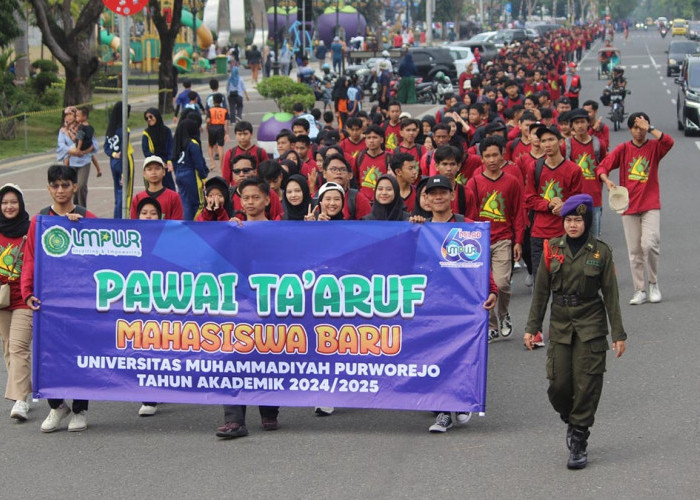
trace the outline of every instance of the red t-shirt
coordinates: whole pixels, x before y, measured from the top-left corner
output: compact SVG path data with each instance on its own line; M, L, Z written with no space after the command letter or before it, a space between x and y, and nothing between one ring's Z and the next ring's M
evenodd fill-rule
M22 300L26 305L26 300L33 295L35 249L36 215L32 217L27 236L27 240L25 244L23 256L24 260L22 267L21 280L21 294ZM97 218L97 216L91 212L86 210L85 218ZM59 216L50 207L49 210L49 215L54 216Z
M578 165L581 170L583 179L583 192L592 196L595 208L602 206L602 184L596 175L595 170L598 165L592 138L588 143L581 143L574 137L570 138L571 147L571 151L569 159ZM599 154L601 161L605 156L605 151L601 142Z
M218 210L212 211L205 208L199 212L194 221L204 222L205 221L229 221L230 219L229 215L223 207L220 207Z
M394 125L393 125L387 120L384 125L385 137L385 150L392 151L397 148L399 144L402 140L400 133L401 129L400 122Z
M354 219L350 217L349 203L348 200L350 191L346 189L343 209L343 213L345 220L360 220L371 212L371 202L362 192L355 190L355 215Z
M23 241L23 236L13 238L7 237L0 233L0 251L6 260L3 261L3 267L0 271L0 284L10 284L10 305L3 310L10 311L16 309L28 309L28 307L22 299L21 283L20 281L22 273L26 242L21 253L17 253Z
M527 175L526 186L526 206L535 213L534 221L531 230L531 237L549 239L562 235L564 231L561 217L552 213L548 205L555 196L564 201L574 194L582 193L582 176L580 168L570 160L564 159L556 168L550 168L545 161L541 173L538 185L534 186L535 178L536 162L532 163Z
M414 143L413 147L406 147L401 144L396 148L395 147L394 154L399 152L411 154L413 156L417 163L419 163L425 150L424 146Z
M402 197L404 204L405 209L408 213L412 213L415 207L416 195L416 190L412 185L410 193L406 198Z
M142 200L149 196L155 198L161 207L164 220L182 220L183 216L183 210L181 200L177 193L167 188L163 188L162 190L156 193L151 193L145 190L135 195L132 199L130 210L130 219L138 219L137 207Z
M481 173L470 179L465 189L467 197L467 217L476 221L491 222L491 244L504 240L510 240L514 243L522 244L524 235L524 224L522 206L523 189L521 183L512 175L502 172L498 179L492 179Z
M222 163L222 177L226 180L229 185L233 185L233 180L230 161L236 156L246 154L256 159L258 166L261 162L269 159L267 152L256 145L252 145L249 149L245 150L237 146L226 151Z
M609 127L605 124L601 122L600 130L594 130L590 126L588 131L589 135L596 136L601 141L601 145L606 151L609 149L610 141L610 134Z
M660 139L650 139L640 146L636 146L630 141L618 145L601 163L595 171L598 177L603 173L609 176L610 172L615 169L620 168L619 185L626 187L629 193L629 209L622 215L632 215L655 209L660 209L660 199L658 175L659 162L674 145L674 141L670 135L663 134Z
M502 167L503 172L515 178L524 189L524 179L521 168L515 163L510 161L506 161ZM484 172L485 166L482 164L474 173L473 178L478 176Z
M373 201L374 197L374 191L379 177L387 173L387 168L388 160L387 153L383 151L378 155L373 158L366 150L355 159L360 160L357 165L357 169L359 173L358 183L360 187L360 192L366 196L368 200Z
M510 161L516 162L520 157L529 153L531 148L531 143L525 144L521 138L517 138L509 142L506 146L506 150L504 156L507 160L512 160Z

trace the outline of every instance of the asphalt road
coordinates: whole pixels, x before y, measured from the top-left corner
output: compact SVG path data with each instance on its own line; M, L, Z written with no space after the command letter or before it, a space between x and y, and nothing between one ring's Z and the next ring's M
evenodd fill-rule
M693 311L698 305L700 276L695 255L700 239L697 228L698 158L700 138L686 138L676 130L674 80L665 76L664 51L669 42L652 33L632 33L627 44L618 40L629 83L628 111L645 110L657 128L672 135L677 143L662 163L662 248L659 281L664 299L662 304L626 305L633 291L620 217L605 208L602 238L615 249L625 327L629 333L628 349L622 359L609 358L604 392L589 443L589 467L583 471L567 471L563 426L547 401L544 367L545 351L526 352L520 341L531 298L522 272L515 274L512 310L516 334L490 345L487 414L439 436L426 432L432 420L430 413L339 409L331 418L315 418L310 408L282 408L278 432L262 432L255 410L248 413L249 437L233 441L218 441L213 432L223 419L220 407L164 404L154 418L137 417L138 403L91 402L87 432L41 434L38 427L48 411L45 402L35 403L28 422L20 425L9 420L10 402L0 403L0 498L34 497L121 498L145 497L308 498L698 498L699 479L700 347ZM44 166L37 161L19 170L0 171L0 182L19 182L24 188L32 211L47 203ZM104 216L111 211L111 178L90 180L89 206ZM599 98L604 84L597 81L593 54L582 62L583 98ZM267 106L262 103L251 103L245 115L259 119ZM628 131L611 132L614 144L630 139ZM0 385L5 383L4 366L0 372Z

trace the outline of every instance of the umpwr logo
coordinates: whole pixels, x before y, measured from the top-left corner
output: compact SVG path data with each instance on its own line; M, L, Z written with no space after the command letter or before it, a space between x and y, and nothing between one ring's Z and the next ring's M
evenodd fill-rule
M452 228L447 235L441 247L441 254L443 261L439 262L442 267L480 267L484 264L478 260L482 252L481 246L478 240L481 238L481 231L467 231L456 228Z
M79 229L73 228L69 231L61 226L53 226L42 234L42 246L46 254L53 257L62 257L70 253L76 255L142 256L141 235L137 230L89 229Z

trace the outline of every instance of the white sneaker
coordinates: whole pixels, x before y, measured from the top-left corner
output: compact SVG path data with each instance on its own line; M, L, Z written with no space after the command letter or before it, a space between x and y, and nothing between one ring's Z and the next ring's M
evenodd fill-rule
M534 286L533 285L533 276L530 274L528 274L525 279L525 286L530 287Z
M452 427L453 427L453 423L450 412L442 413L437 414L435 423L429 427L429 432L434 433L443 433Z
M58 409L51 409L48 415L42 423L41 428L41 432L50 433L58 430L60 426L62 421L71 414L71 410L65 404L61 404Z
M334 407L316 407L314 408L316 416L328 416L332 415L334 411Z
M23 422L27 420L27 415L29 411L29 406L27 402L23 400L17 400L14 404L11 411L10 417L20 422Z
M155 406L150 405L142 404L138 412L138 416L146 417L155 415L157 411L157 407Z
M465 424L469 422L472 416L472 412L457 412L456 415L456 419L459 424Z
M78 432L83 431L87 429L87 412L88 411L84 410L78 413L74 413L69 423L68 428L68 432Z
M662 297L659 288L658 283L650 283L649 286L649 302L652 303L658 303L662 301Z
M630 305L640 305L646 302L647 302L647 295L646 291L640 290L635 292L632 298L629 302Z

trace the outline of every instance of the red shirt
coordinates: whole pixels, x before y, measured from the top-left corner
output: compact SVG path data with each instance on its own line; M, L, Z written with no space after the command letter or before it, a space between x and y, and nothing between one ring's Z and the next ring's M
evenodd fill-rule
M223 207L220 207L218 210L212 211L205 208L201 210L195 219L195 221L198 221L202 222L207 221L229 221L230 219L229 215Z
M400 122L394 125L393 125L387 120L384 125L385 137L385 150L392 151L397 148L399 144L402 140L400 133L401 129Z
M524 183L525 188L528 179L527 174L530 168L534 169L536 162L539 158L534 157L531 152L526 155L522 155L517 161L516 163L520 168Z
M405 209L408 213L412 213L415 207L416 195L416 191L413 185L411 188L410 194L406 198L402 197L404 204Z
M505 153L504 157L508 160L515 162L523 155L529 154L531 147L531 143L525 144L521 138L517 138L507 144Z
M399 152L411 154L415 159L417 163L419 163L425 150L424 146L414 143L413 147L406 147L401 144L394 150L394 154Z
M629 192L629 208L622 215L633 215L660 208L660 200L658 174L659 162L674 145L674 141L670 135L662 134L661 139L650 139L640 146L636 146L630 141L618 145L601 163L595 171L598 177L603 173L609 175L612 170L620 168L619 185L626 187Z
M366 149L366 145L364 139L362 139L357 143L355 143L348 138L344 138L340 143L340 147L345 154L348 155L354 159L356 159L357 155L363 150Z
M504 240L509 240L517 244L522 244L523 240L525 227L522 208L523 189L521 183L514 177L502 171L498 179L491 179L482 173L470 179L465 189L467 196L467 217L476 221L491 222L491 232L490 237L491 244Z
M609 127L605 124L601 122L600 130L593 130L591 126L588 131L589 135L597 136L601 142L601 146L607 151L609 147L610 143L610 134Z
M595 154L595 150L592 139L587 143L581 143L574 137L570 138L571 147L571 151L569 159L578 165L581 170L583 179L583 188L582 192L591 195L593 199L595 207L602 207L602 184L596 175L595 170L598 165L598 161ZM601 142L601 147L599 152L601 161L605 156L605 151Z
M137 207L142 200L148 197L152 197L158 201L162 209L163 219L168 220L182 220L183 216L183 210L181 200L177 193L165 187L157 193L152 193L146 190L135 195L132 199L130 210L130 219L138 219Z
M507 174L516 178L520 185L524 188L524 179L522 171L520 167L515 163L511 161L506 161L502 167L503 172ZM485 166L482 164L474 173L472 178L477 177L484 172Z
M534 185L536 162L533 162L527 174L526 187L526 206L535 213L534 221L531 230L531 237L547 239L559 236L564 233L562 218L553 214L548 206L552 198L558 197L565 202L571 195L582 193L582 177L580 168L570 160L564 159L556 168L550 168L546 162L543 166L538 185Z
M26 304L27 299L34 294L33 288L35 251L36 215L32 217L27 236L27 240L25 244L23 257L24 259L21 276L21 291L22 301ZM85 218L97 218L97 216L91 212L86 210ZM49 215L58 216L50 207L49 209Z
M283 219L283 208L279 197L275 191L270 190L270 201L265 210L268 220L275 221ZM232 197L232 200L234 211L239 212L237 211L243 212L240 195L236 189Z
M379 155L372 157L367 150L366 150L357 157L359 161L357 167L359 174L358 183L360 187L360 192L366 196L368 200L373 201L374 197L374 191L379 177L387 173L388 156L386 152L382 151Z
M462 166L460 171L457 175L455 180L458 184L465 185L469 179L473 177L478 170L483 167L482 158L478 155L466 155L462 163Z
M251 156L256 159L258 166L261 162L269 159L266 151L256 145L252 145L249 149L245 150L237 146L226 151L222 163L222 177L226 180L229 185L233 185L232 168L230 162L236 156L246 154Z
M3 267L0 271L0 283L5 284L9 283L10 287L10 305L3 310L10 311L16 309L28 309L28 307L22 299L21 284L20 279L21 279L26 243L21 253L17 253L22 244L23 236L13 238L7 237L0 233L0 251L7 261L3 261ZM10 332L3 332L7 334Z
M343 209L343 213L345 220L360 220L371 212L371 202L361 191L353 191L356 193L355 198L355 215L354 219L350 217L350 213L348 199L350 191L346 189Z

